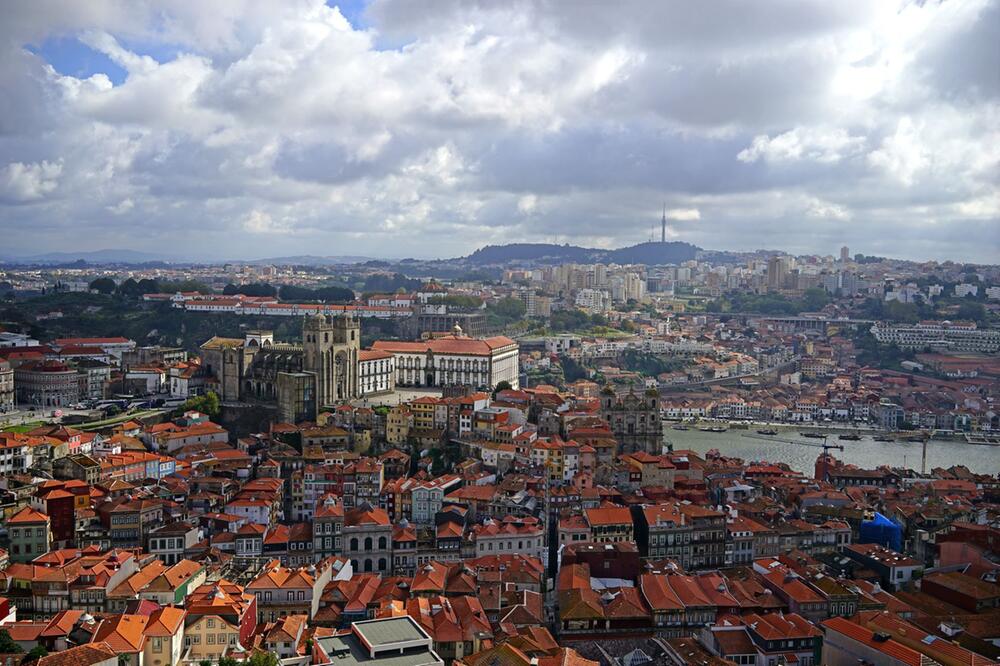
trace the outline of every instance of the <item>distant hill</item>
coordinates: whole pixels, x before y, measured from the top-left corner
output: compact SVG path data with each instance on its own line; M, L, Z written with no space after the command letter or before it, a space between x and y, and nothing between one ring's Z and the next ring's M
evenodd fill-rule
M700 250L697 246L682 242L648 242L629 247L611 250L587 248L577 246L535 243L520 243L497 246L486 246L461 259L465 262L481 266L509 264L513 262L544 264L573 263L632 263L657 264L678 263L694 259Z
M275 257L252 260L245 263L256 265L286 265L317 266L351 264L363 263L373 259L370 257L349 255L338 256L296 255L292 256Z
M95 264L119 263L136 264L171 260L172 258L164 255L124 249L104 249L95 251L65 252L52 252L30 256L12 256L7 259L13 263L36 264L67 264L80 261Z

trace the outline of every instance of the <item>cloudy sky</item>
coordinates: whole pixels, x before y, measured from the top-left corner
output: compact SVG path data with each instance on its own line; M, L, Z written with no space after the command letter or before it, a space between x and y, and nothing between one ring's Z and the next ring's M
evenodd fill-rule
M1000 261L1000 1L795 0L687 2L375 0L371 2L192 0L4 3L0 25L0 255L121 248L199 258L252 258L291 254L441 257L461 255L487 243L556 241L613 248L646 240L666 205L670 237L715 249L776 248L798 253L835 253L843 243L861 252L917 259Z

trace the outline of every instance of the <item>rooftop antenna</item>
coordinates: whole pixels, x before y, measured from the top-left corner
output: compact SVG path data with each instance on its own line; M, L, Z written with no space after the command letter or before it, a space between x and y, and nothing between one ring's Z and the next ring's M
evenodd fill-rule
M666 224L665 205L664 201L663 208L663 213L661 221L661 243L666 243Z

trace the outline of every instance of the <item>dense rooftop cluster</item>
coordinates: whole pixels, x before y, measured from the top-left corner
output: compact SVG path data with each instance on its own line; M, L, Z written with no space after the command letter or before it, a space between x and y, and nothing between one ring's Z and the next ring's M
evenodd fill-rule
M999 363L989 318L995 272L976 274L981 296L969 292L968 271L942 264L926 270L988 313L981 322L905 322L870 316L873 302L909 305L919 293L945 310L962 306L891 262L856 261L842 258L748 257L740 266L696 260L669 267L607 265L508 266L500 279L405 284L346 303L299 303L281 296L193 289L137 294L128 307L162 316L246 322L176 347L153 335L146 345L124 337L42 336L6 332L0 341L0 403L35 405L0 430L0 640L7 664L131 666L391 664L460 666L589 664L991 664L1000 659L1000 479L962 458L912 469L886 460L860 465L858 453L907 442L945 442L956 451L996 445ZM291 287L316 286L306 271L228 268L226 280L284 279ZM784 442L809 456L804 464L753 453L754 442ZM815 312L775 312L775 304L811 301ZM874 353L887 335L897 342L892 363ZM771 312L733 310L735 296ZM301 319L301 335L278 317ZM735 440L752 454L733 455Z

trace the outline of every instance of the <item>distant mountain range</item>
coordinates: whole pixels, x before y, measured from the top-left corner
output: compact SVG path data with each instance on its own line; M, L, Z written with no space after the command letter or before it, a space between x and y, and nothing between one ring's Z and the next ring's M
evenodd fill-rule
M336 256L295 255L291 256L265 258L243 262L244 263L255 265L291 265L316 266L337 265L363 263L374 259L370 257L350 255Z
M409 263L495 267L532 264L546 265L565 263L673 264L697 258L701 248L684 242L648 242L624 248L614 249L587 248L578 246L537 243L521 243L485 246L464 257L438 260L403 260L403 264ZM81 262L89 264L145 264L163 262L182 264L212 263L216 264L227 263L222 261L207 262L153 253L122 249L106 249L94 251L68 252L53 252L30 256L0 256L0 260L20 264L66 265ZM286 265L323 266L357 264L374 261L372 257L353 255L328 256L310 255L292 255L248 260L233 259L232 262L256 265ZM395 260L386 260L387 267L396 264Z
M532 243L522 243L486 246L461 259L454 260L482 266L522 263L545 264L578 263L660 264L677 263L694 259L702 248L683 242L647 242L624 248L608 250L567 245Z
M80 261L95 264L121 263L132 264L167 261L176 261L177 259L166 255L122 249L105 249L94 251L68 252L52 252L29 256L4 256L3 259L11 263L32 264L68 264Z

